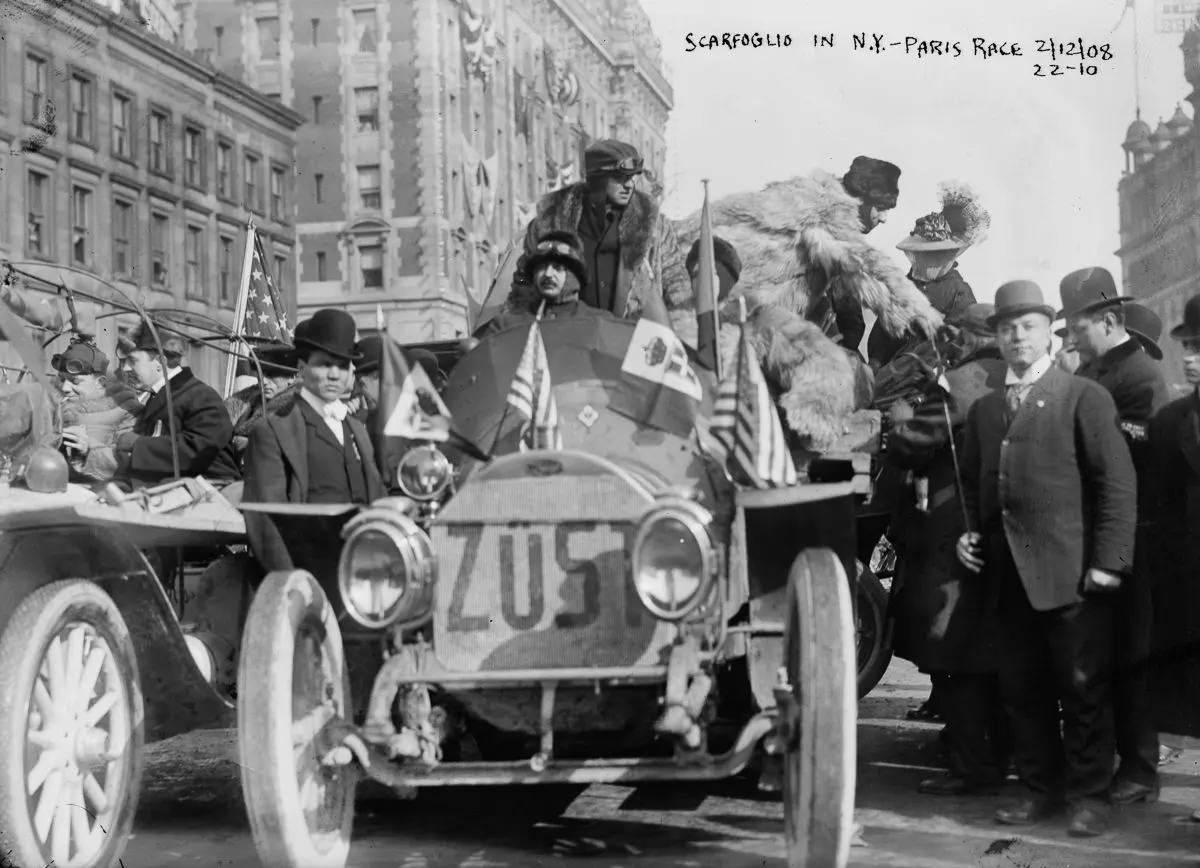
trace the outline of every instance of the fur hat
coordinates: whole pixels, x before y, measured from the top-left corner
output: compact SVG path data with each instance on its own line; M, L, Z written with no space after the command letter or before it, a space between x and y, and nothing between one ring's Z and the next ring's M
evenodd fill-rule
M306 358L309 351L318 350L325 352L334 357L357 362L362 357L355 349L356 324L352 316L344 311L336 308L324 308L319 310L308 320L297 326L294 340L299 358Z
M579 237L573 232L556 230L545 233L538 238L534 250L527 258L525 264L525 274L528 281L533 283L537 267L548 260L558 262L575 275L581 289L587 285L587 269L583 256L583 245Z
M855 197L871 204L882 210L889 210L896 206L899 192L898 181L901 171L896 165L886 161L861 155L855 157L849 170L842 180L846 192Z
M740 258L731 244L719 236L713 236L713 249L716 262L725 266L731 274L736 282L740 276L742 265ZM700 251L700 241L696 240L692 245L685 259L685 268L689 275L697 265Z
M980 206L977 196L969 187L951 182L943 182L939 187L941 210L918 218L910 235L897 244L898 249L911 252L961 250L985 240L990 221L990 214Z

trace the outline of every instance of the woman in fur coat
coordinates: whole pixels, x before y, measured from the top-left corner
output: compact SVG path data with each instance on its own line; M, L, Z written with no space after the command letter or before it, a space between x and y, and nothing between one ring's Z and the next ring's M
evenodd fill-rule
M842 434L845 420L858 407L855 384L861 381L861 360L834 341L808 317L833 284L856 304L868 307L877 315L877 326L895 334L932 334L941 323L941 316L887 255L866 242L862 211L866 202L848 192L846 180L818 170L810 175L773 183L758 192L730 195L710 204L712 226L737 250L743 264L739 283L721 309L720 347L723 361L732 359L737 340L736 313L739 296L745 299L750 339L775 391L789 429L810 449L821 451ZM678 233L689 242L699 236L698 213L681 222ZM675 329L694 346L695 323L679 322Z

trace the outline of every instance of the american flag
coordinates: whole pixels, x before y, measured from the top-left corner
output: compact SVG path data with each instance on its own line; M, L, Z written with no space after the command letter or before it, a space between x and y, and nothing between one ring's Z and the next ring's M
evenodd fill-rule
M241 337L252 338L286 343L291 341L292 332L288 325L285 305L271 272L261 239L253 228L249 230L253 233L253 257L246 286L242 288L245 295L245 313L241 323Z
M553 395L546 351L536 320L531 326L528 338L507 396L507 403L526 421L522 431L521 449L544 448L562 449L562 439L558 427L558 409Z
M786 443L780 419L743 325L736 360L720 383L708 433L724 456L725 463L756 488L789 486L797 483L797 473Z

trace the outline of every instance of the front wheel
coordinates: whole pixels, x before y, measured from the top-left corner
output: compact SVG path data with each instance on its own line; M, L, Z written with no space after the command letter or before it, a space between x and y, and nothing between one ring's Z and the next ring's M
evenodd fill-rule
M784 642L784 661L794 714L794 727L785 751L783 799L789 868L843 868L848 861L854 802L856 743L855 641L848 582L838 557L828 549L804 550L794 562L789 577Z
M111 598L97 586L83 579L51 583L34 591L17 606L0 637L0 814L0 863L18 865L53 865L68 868L105 868L117 864L126 845L136 811L142 769L143 703L134 648L126 623Z
M889 600L888 591L874 572L858 563L859 574L856 582L857 614L857 697L862 699L877 685L887 670L892 658L891 633L887 619L887 613Z
M333 715L347 718L350 700L341 637L335 614L315 579L303 570L271 572L256 591L245 625L238 670L238 743L242 786L252 834L260 859L266 868L343 868L347 861L353 820L356 773L351 766L322 766L323 747L319 722Z

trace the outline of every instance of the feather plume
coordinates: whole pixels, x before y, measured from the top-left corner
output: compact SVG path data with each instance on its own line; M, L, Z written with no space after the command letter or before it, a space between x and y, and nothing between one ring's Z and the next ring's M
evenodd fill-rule
M959 226L955 226L956 234L969 244L974 245L985 241L990 223L990 214L981 205L977 195L968 185L955 181L944 181L939 186L938 191L943 213L959 213L961 222Z

